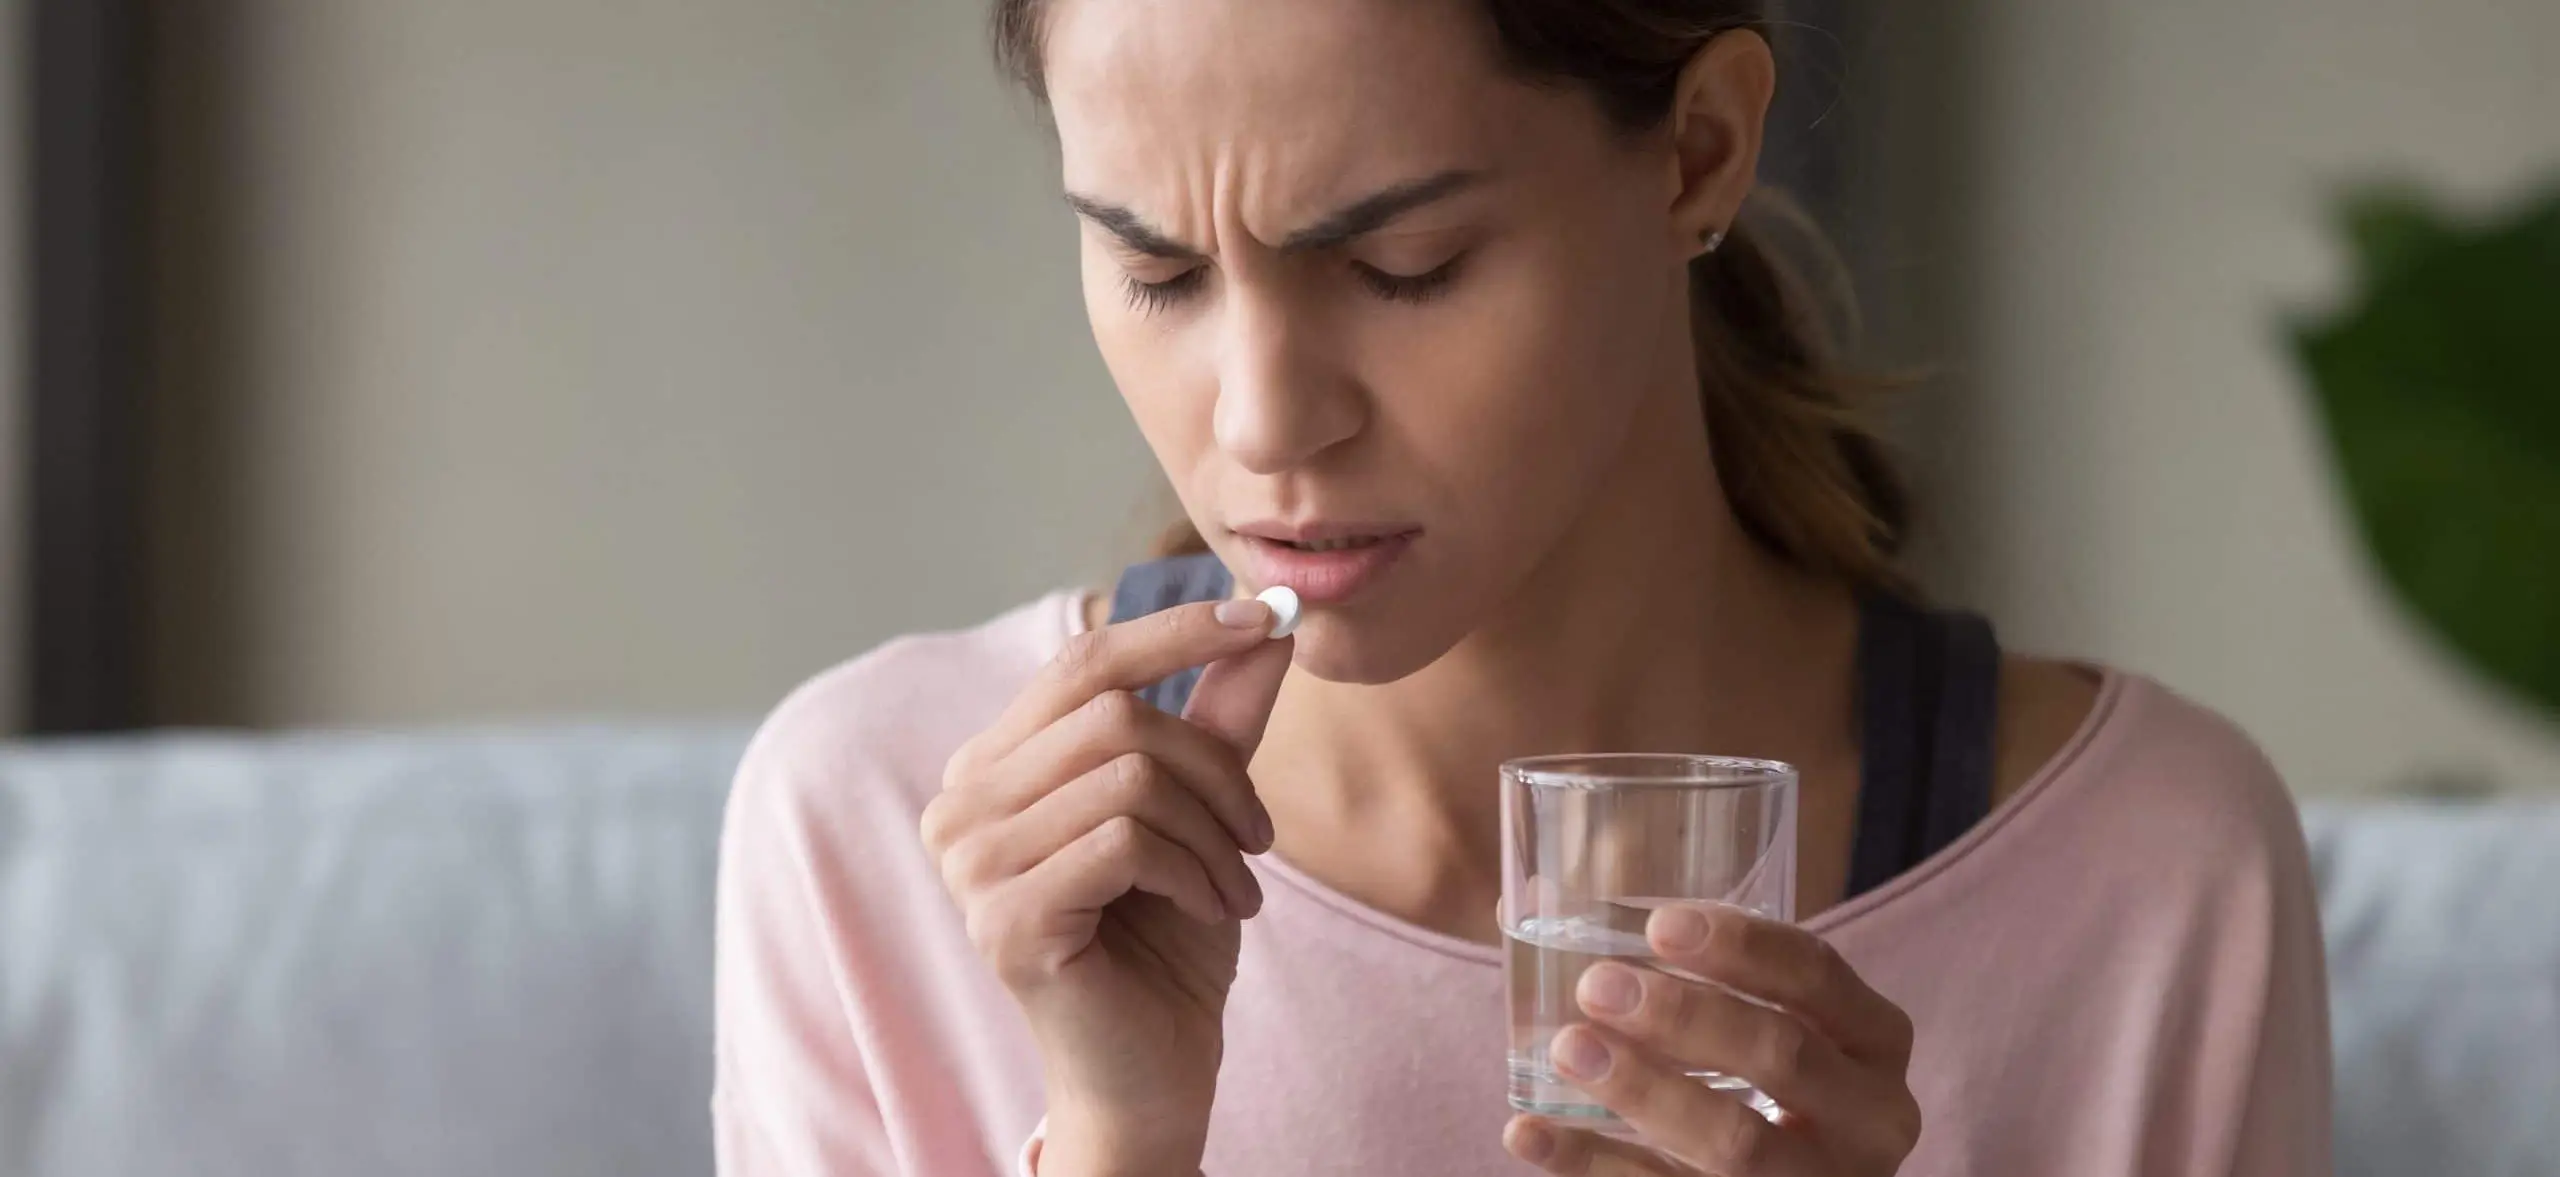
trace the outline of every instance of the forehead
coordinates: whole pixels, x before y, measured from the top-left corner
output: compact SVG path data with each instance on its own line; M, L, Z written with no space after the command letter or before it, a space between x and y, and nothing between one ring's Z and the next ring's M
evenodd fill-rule
M1492 29L1471 0L1058 0L1048 16L1045 68L1068 188L1122 199L1183 202L1210 187L1250 186L1276 216L1448 167L1496 167L1538 113L1540 92L1506 77L1496 67Z

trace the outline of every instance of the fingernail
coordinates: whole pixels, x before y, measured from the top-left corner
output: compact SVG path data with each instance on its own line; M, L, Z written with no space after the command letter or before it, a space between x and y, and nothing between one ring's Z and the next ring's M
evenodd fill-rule
M1543 1164L1554 1156L1557 1144L1554 1134L1543 1124L1533 1120L1522 1120L1516 1124L1512 1135L1511 1150L1517 1158L1531 1164Z
M1253 835L1256 842L1252 852L1257 854L1269 851L1276 844L1276 833L1272 819L1267 809L1257 802L1254 816Z
M1642 998L1641 982L1627 967L1611 964L1601 964L1587 969L1579 983L1581 1005L1592 1014L1606 1016L1624 1015L1634 1011Z
M1693 952L1703 947L1709 938L1711 925L1705 915L1693 907L1676 905L1658 909L1652 919L1654 937L1662 948L1676 952Z
M1270 607L1261 601L1249 599L1223 601L1215 607L1214 616L1222 624L1233 628L1255 630L1267 628L1271 622L1273 614Z
M1559 1068L1577 1078L1596 1081L1606 1077L1611 1067L1611 1055L1607 1046L1590 1030L1577 1026L1562 1030L1551 1043L1551 1055Z

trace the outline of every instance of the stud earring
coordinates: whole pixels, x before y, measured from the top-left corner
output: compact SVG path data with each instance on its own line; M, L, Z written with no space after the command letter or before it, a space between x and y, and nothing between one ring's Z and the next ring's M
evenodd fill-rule
M1707 232L1702 239L1703 253L1712 254L1717 252L1726 239L1726 231L1722 229L1715 229Z

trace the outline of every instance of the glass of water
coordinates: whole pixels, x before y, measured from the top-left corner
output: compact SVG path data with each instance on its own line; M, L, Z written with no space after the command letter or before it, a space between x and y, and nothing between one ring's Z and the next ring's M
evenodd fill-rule
M1652 910L1676 902L1725 904L1774 920L1793 920L1798 772L1782 762L1691 755L1603 754L1519 759L1502 765L1503 890L1500 920L1507 944L1506 973L1510 1012L1509 1099L1513 1108L1604 1133L1624 1135L1625 1124L1557 1073L1547 1055L1554 1036L1565 1026L1584 1021L1575 993L1580 976L1593 964L1609 960L1701 980L1664 964L1650 951L1644 928ZM1776 1107L1745 1080L1699 1071L1692 1076L1772 1116Z

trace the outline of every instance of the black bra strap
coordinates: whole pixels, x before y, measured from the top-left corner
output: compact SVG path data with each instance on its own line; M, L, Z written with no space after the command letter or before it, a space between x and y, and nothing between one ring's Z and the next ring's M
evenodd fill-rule
M1847 895L1856 896L1915 866L1970 830L1990 809L1992 757L2000 655L1993 632L1984 618L1968 613L1923 611L1897 598L1871 594L1863 604L1858 667L1862 748L1862 780Z

